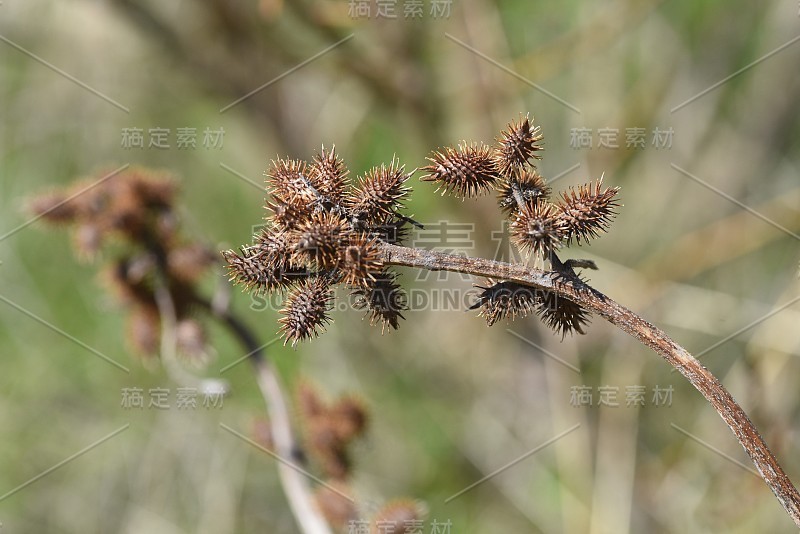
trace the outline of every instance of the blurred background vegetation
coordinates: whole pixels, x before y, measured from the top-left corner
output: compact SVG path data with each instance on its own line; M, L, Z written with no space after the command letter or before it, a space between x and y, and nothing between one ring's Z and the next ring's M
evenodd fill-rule
M800 231L800 82L799 5L795 2L617 0L555 3L514 0L454 0L449 15L432 16L432 0L424 0L422 18L405 19L403 0L396 3L397 18L351 16L346 0L208 0L201 2L4 0L0 6L0 275L3 279L0 308L0 496L126 424L127 430L0 501L1 532L297 532L270 458L219 427L220 422L245 433L264 407L248 365L224 373L234 392L218 410L124 410L122 388L176 388L159 366L138 361L126 348L122 314L88 267L75 261L66 233L30 226L23 205L32 194L128 163L166 169L181 178L186 230L220 249L246 243L262 215L261 173L275 156L309 158L321 144L335 144L355 175L396 155L410 168L422 166L429 150L465 139L490 141L508 121L530 111L544 131L547 149L539 170L559 189L600 177L622 189L623 206L610 234L575 255L597 260L593 285L663 328L710 367L743 405L795 483L800 482L800 416L798 342L798 235ZM289 386L308 376L330 395L354 391L369 403L370 436L357 446L354 487L365 513L400 494L425 501L431 520L452 522L451 532L790 532L791 522L757 475L726 426L701 396L654 354L596 317L586 335L560 341L533 318L487 328L473 313L428 308L409 311L399 331L383 335L352 310L338 312L327 334L294 350L275 344L268 350ZM423 222L475 223L473 255L494 256L500 218L493 198L462 202L433 195L432 188L416 181L408 212ZM234 290L234 306L267 342L276 335L276 312L250 310L251 298ZM223 329L211 332L218 358L203 372L211 377L244 354ZM406 271L405 288L468 290L472 282L457 276L419 278ZM577 429L450 502L446 498L577 425ZM127 374L10 305L15 304L131 369ZM124 128L143 128L146 148L123 148ZM197 128L197 148L177 149L177 128ZM168 149L148 148L150 128L169 128ZM788 46L682 107L683 103L783 45ZM626 407L626 389L644 385L646 405ZM579 385L591 388L592 406L574 406L570 396ZM644 148L626 148L626 128L646 130ZM204 129L225 130L223 147L203 147ZM593 148L571 147L576 129L592 129ZM597 406L603 386L616 387L618 407ZM598 147L602 127L618 130L617 148ZM671 147L653 146L653 129L673 130ZM654 403L653 389L673 388L671 406Z

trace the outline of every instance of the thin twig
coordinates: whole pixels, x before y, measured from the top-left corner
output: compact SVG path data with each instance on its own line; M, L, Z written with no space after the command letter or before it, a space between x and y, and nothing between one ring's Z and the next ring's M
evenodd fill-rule
M160 345L160 360L169 378L181 387L200 389L201 394L208 394L212 393L226 395L230 393L230 387L226 380L201 377L187 370L182 364L178 357L177 320L174 301L161 276L157 276L154 291L154 295L159 314L161 326Z
M298 463L299 451L294 438L285 394L275 370L265 356L263 347L256 337L244 323L226 309L215 309L211 302L197 298L197 303L214 316L221 319L245 349L254 367L258 384L267 406L272 437L276 454L288 462L276 462L282 486L294 515L303 533L308 534L331 534L331 530L319 509L306 477L296 469L292 468L290 464Z
M480 258L473 258L386 244L380 244L384 263L438 271L449 271L496 279L507 280L537 288L550 290L577 303L602 317L655 351L682 374L710 403L730 428L755 465L759 473L796 525L800 528L800 495L747 415L716 377L687 351L675 342L664 332L603 294L575 278L513 264Z
M181 364L177 355L177 322L174 301L163 281L158 277L154 290L154 295L159 314L161 326L160 345L160 360L169 378L182 387L196 387L202 385L202 379L186 370Z

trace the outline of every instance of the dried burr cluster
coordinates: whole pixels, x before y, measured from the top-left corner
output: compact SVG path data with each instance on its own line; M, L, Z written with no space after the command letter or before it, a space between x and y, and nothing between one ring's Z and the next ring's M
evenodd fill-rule
M267 172L266 226L254 238L254 245L242 247L241 252L224 251L232 280L249 289L267 292L289 290L280 321L285 342L295 343L316 336L330 320L329 313L333 300L331 288L339 283L351 289L357 308L366 309L372 323L397 329L406 298L382 250L386 244L399 245L413 220L399 213L410 190L406 184L412 174L396 161L372 169L354 183L347 183L348 169L332 148L329 152L323 148L310 163L286 159L275 160ZM431 153L422 181L437 182L440 191L462 198L479 196L495 188L499 206L510 222L511 240L522 252L549 260L558 275L575 276L573 267L595 267L591 261L577 260L560 261L556 252L567 245L585 243L605 232L616 213L618 188L603 188L602 180L561 193L557 199L551 200L551 190L534 165L542 149L540 129L526 116L509 124L493 146L466 142ZM476 305L489 324L537 313L547 325L563 335L573 332L582 333L589 313L575 303L545 290L532 288L508 281L490 280L481 289Z
M177 347L181 354L199 363L205 362L209 355L205 325L195 316L196 286L213 265L215 256L212 250L200 243L189 240L182 234L174 206L178 189L176 181L170 175L141 168L127 168L120 171L35 197L29 207L30 211L47 223L72 226L74 247L80 257L91 260L96 259L104 248L112 252L104 258L104 278L110 288L126 306L128 313L127 326L129 343L135 352L143 356L152 356L158 353L161 335L161 313L157 304L156 288L160 283L169 294L174 306Z
M354 184L347 183L348 170L333 148L328 152L323 148L309 165L302 161L278 159L266 173L268 194L266 224L254 238L254 245L242 247L241 252L223 251L233 280L249 289L265 292L289 290L280 320L282 336L291 344L315 336L329 321L333 285L342 284L351 288L356 308L366 309L372 324L381 323L383 327L397 328L406 297L396 280L397 275L383 265L379 243L399 243L405 235L410 219L398 213L410 189L405 185L411 175L395 161L370 170Z
M495 188L499 206L510 223L511 241L524 253L537 255L550 261L553 268L559 275L574 275L573 267L596 268L593 262L585 260L568 260L562 263L555 252L574 243L587 243L607 230L616 213L618 188L603 188L602 179L561 193L558 199L551 201L551 190L533 162L539 160L543 137L538 126L533 126L528 116L509 124L493 147L480 143L461 143L457 147L435 152L427 159L432 163L422 169L428 173L421 180L438 183L442 194L450 193L461 198L474 197ZM545 324L563 336L573 332L584 333L583 327L588 321L589 313L576 303L543 289L535 289L508 281L490 280L483 286L476 286L482 290L473 309L480 308L480 313L490 326L502 319L513 319L537 313Z

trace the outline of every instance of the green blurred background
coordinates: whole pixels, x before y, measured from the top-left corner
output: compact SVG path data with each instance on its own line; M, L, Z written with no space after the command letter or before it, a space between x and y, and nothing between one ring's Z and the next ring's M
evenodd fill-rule
M405 18L407 0L394 3L396 19L378 16L379 5L370 3L370 16L354 16L346 0L65 1L5 0L0 4L0 278L0 495L4 495L126 424L128 429L0 501L0 533L143 532L298 532L278 483L274 460L219 427L220 422L245 433L264 407L248 365L224 373L234 392L218 410L127 410L120 406L122 388L177 387L158 364L145 365L126 351L122 312L98 282L92 267L76 262L66 233L31 224L22 206L32 194L129 163L167 169L180 177L183 191L182 220L188 232L220 249L246 243L262 215L261 173L275 156L307 158L322 144L335 145L355 175L396 155L411 169L423 165L429 150L465 139L490 142L508 121L530 111L543 131L547 148L538 169L559 189L600 177L622 189L623 206L610 234L566 256L593 258L601 268L589 277L597 288L656 323L703 360L740 401L795 482L800 482L800 399L798 395L798 235L800 231L800 50L798 2L608 0L599 2L455 1L432 15L433 0L422 1L423 17ZM431 520L452 523L451 532L791 532L792 524L715 411L656 355L596 317L586 335L561 340L531 318L488 328L476 314L427 308L409 311L399 331L383 335L352 310L338 312L327 334L294 350L275 344L268 350L289 386L305 375L330 395L354 391L369 403L370 435L356 446L355 490L365 515L395 496L424 500ZM440 197L416 178L408 212L423 222L475 223L473 255L494 256L501 217L491 196L465 202ZM235 289L233 306L266 342L275 337L277 312L251 310L251 298ZM219 327L211 332L217 358L202 373L213 376L244 353ZM419 278L405 270L405 288L469 290L472 282L457 276ZM450 502L448 497L578 425L576 429ZM129 368L127 374L26 314L14 304ZM143 128L145 149L122 147L124 128ZM197 128L197 148L177 149L177 128ZM151 128L169 128L168 149L148 148ZM644 385L646 405L626 407L626 389ZM225 130L222 148L203 147L204 129ZM574 406L570 394L583 385L593 394L592 406ZM628 128L645 129L644 148L625 147ZM598 147L602 128L617 129L617 148ZM618 407L597 405L604 386L616 388ZM590 128L593 147L575 148L572 135ZM671 147L653 145L655 129L672 131ZM671 406L653 402L654 388L672 389Z

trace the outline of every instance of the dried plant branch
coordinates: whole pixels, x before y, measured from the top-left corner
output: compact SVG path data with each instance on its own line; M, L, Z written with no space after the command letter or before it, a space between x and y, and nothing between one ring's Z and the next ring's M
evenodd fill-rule
M549 327L562 335L584 332L593 311L654 350L685 376L723 418L792 519L800 528L800 496L743 410L724 387L703 365L656 327L586 284L575 272L575 268L598 268L592 260L559 259L559 251L571 245L588 243L608 231L619 207L618 187L604 187L603 178L565 191L554 199L544 178L537 172L535 162L543 148L541 131L527 114L510 123L491 148L481 143L467 142L433 151L421 181L434 182L442 193L468 199L496 189L499 207L509 224L511 242L522 252L550 262L551 271L531 269L526 265L453 255L401 246L407 217L401 214L409 189L406 184L411 175L398 163L374 168L348 187L346 166L333 151L322 150L311 165L298 160L278 159L267 172L267 230L253 238L254 244L242 247L241 254L231 250L224 251L231 280L250 290L269 293L289 291L281 321L282 336L293 345L316 337L331 321L332 285L344 285L372 315L372 322L396 329L406 305L392 266L458 272L488 279L471 310L479 308L489 327L501 319L512 320L535 314Z
M178 351L177 318L173 298L163 281L157 280L154 289L154 296L161 322L160 349L159 353L161 362L170 379L182 387L198 387L203 392L211 392L227 394L231 391L228 383L223 380L206 379L189 372L182 364L178 357Z
M195 376L187 372L180 364L177 357L177 321L174 301L164 283L159 277L154 288L154 297L161 320L160 351L161 362L170 378L181 386L195 386L199 381Z
M710 403L733 432L739 442L755 465L759 473L796 525L800 528L800 495L755 427L741 407L715 376L686 350L671 339L667 334L638 315L586 284L576 277L567 277L562 274L529 268L525 266L480 258L472 258L382 243L379 248L385 264L403 266L436 271L448 271L511 281L537 289L551 291L562 297L566 298L599 315L657 353L682 374Z

